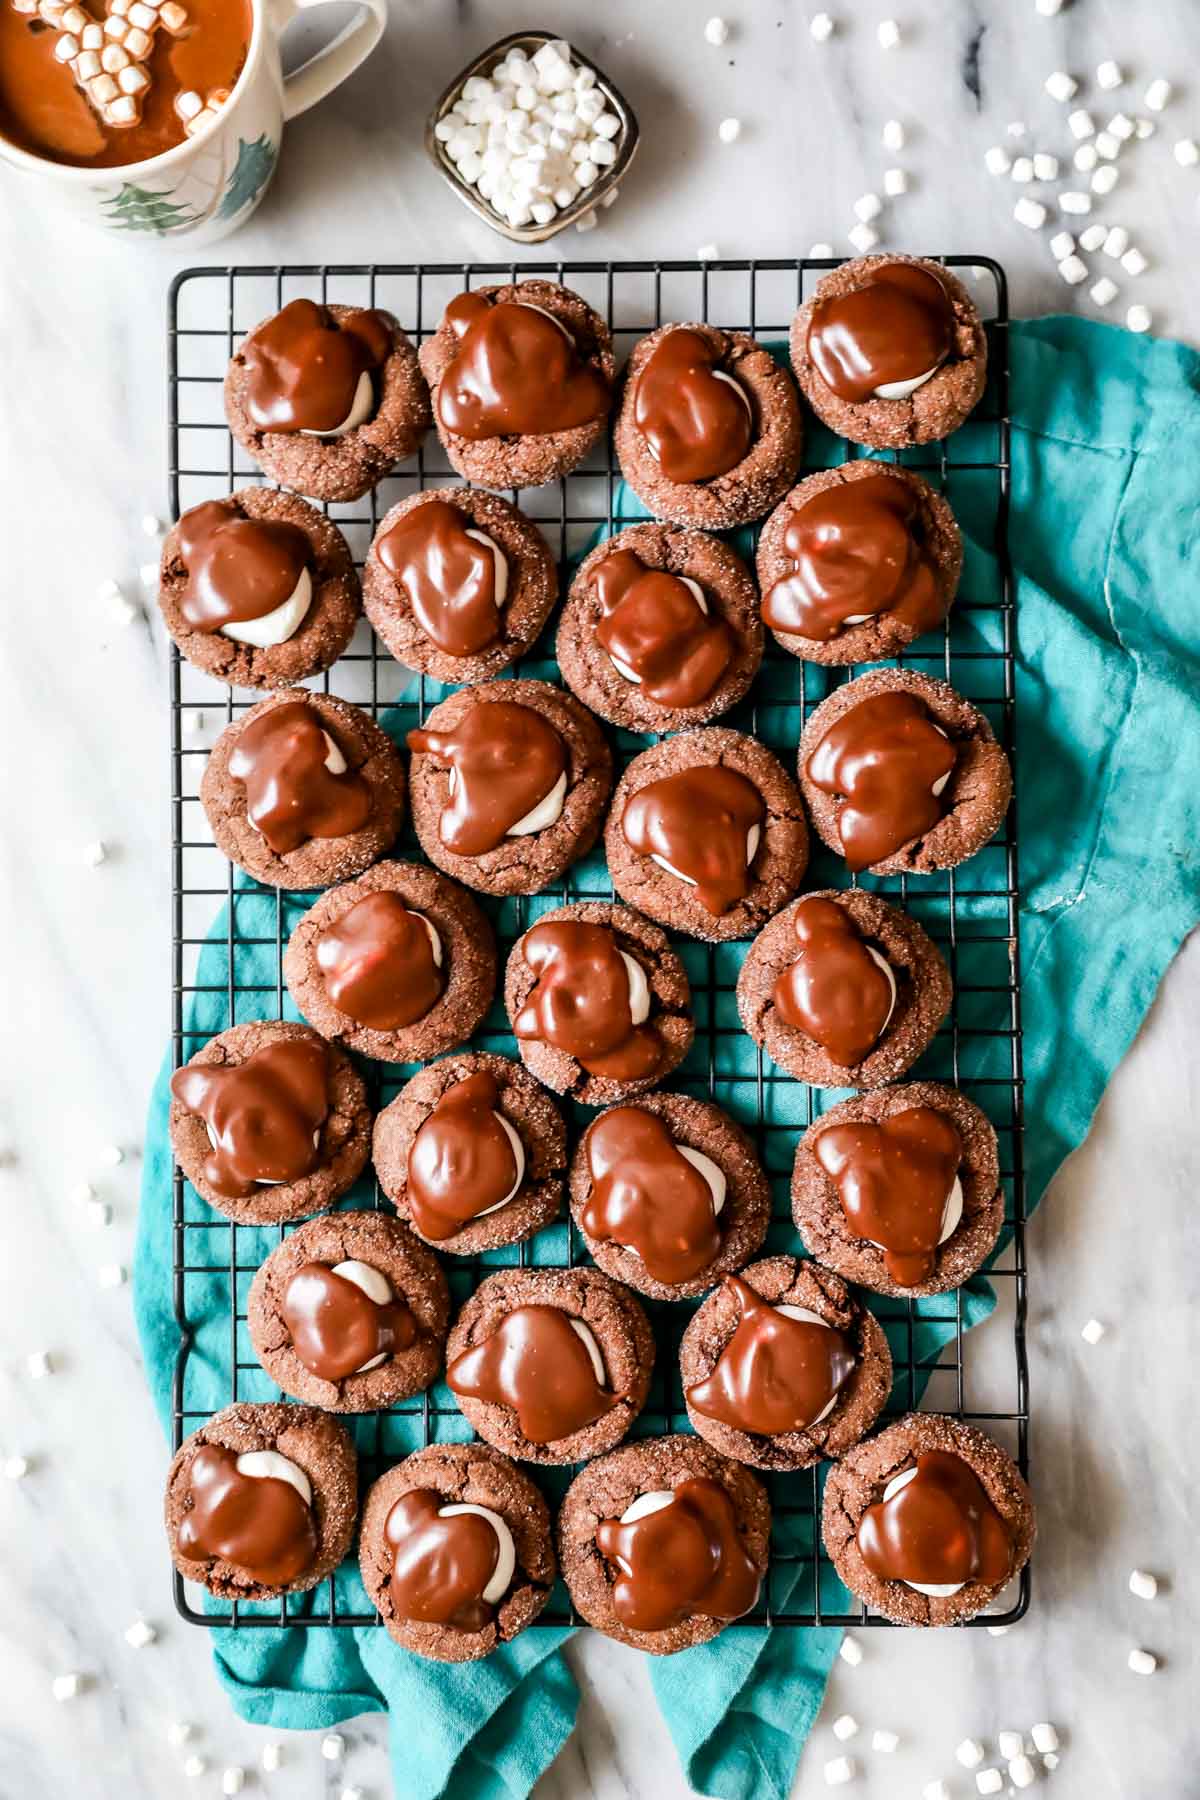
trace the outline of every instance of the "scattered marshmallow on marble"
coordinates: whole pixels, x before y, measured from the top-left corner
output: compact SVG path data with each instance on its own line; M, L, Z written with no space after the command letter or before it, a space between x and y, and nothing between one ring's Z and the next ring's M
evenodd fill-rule
M1081 1335L1085 1342L1093 1346L1097 1345L1105 1335L1106 1328L1101 1321L1091 1317L1085 1324L1081 1331Z
M364 1790L360 1787L355 1785L350 1785L342 1788L340 1795L339 1800L365 1800Z
M24 1479L30 1470L30 1463L28 1458L18 1453L6 1457L3 1462L3 1472L6 1479L16 1482Z
M872 225L860 221L847 235L851 244L860 255L865 255L879 243L879 234Z
M120 594L110 602L110 613L115 623L125 626L132 624L140 615L139 608L123 595Z
M1028 196L1022 196L1015 205L1013 216L1018 223L1035 230L1039 229L1044 225L1047 215L1047 210L1044 204Z
M1012 167L1012 158L1003 146L997 145L989 148L985 154L984 160L987 171L994 175L999 176L1009 173Z
M1016 1789L1025 1789L1031 1786L1035 1779L1035 1769L1029 1757L1023 1752L1008 1762L1008 1777Z
M51 1686L53 1698L60 1703L76 1698L81 1691L83 1679L80 1673L72 1671L56 1676L53 1680Z
M740 137L742 128L740 119L734 117L729 117L721 121L718 127L718 137L721 142L728 145L737 141Z
M1156 1577L1152 1574L1135 1568L1130 1574L1128 1584L1130 1592L1136 1597L1147 1600L1153 1599L1157 1596L1158 1586Z
M882 203L878 195L871 191L862 195L854 202L853 210L857 218L864 223L870 223L878 217L882 210Z
M139 580L144 588L153 589L157 587L159 578L160 566L158 562L149 562L139 566Z
M183 1766L183 1775L190 1780L200 1779L207 1771L207 1760L198 1754L194 1754L185 1759Z
M1128 1654L1127 1665L1131 1672L1140 1675L1151 1675L1156 1672L1158 1665L1157 1659L1153 1653L1137 1647Z
M1135 137L1139 140L1144 140L1154 135L1157 129L1153 121L1139 116L1135 121Z
M1136 128L1132 120L1123 113L1118 113L1108 120L1107 130L1109 134L1122 142L1126 142L1135 135Z
M1120 259L1125 253L1129 245L1129 235L1126 229L1120 226L1113 226L1107 231L1101 247L1106 255L1116 260Z
M126 1643L133 1649L140 1649L151 1645L156 1641L157 1633L155 1628L142 1617L137 1617L125 1630L123 1634Z
M1097 168L1091 177L1090 185L1093 192L1104 197L1113 190L1119 181L1119 171L1113 163L1105 163Z
M1073 98L1078 89L1078 83L1069 73L1060 70L1052 72L1047 78L1044 85L1046 92L1051 98L1063 103Z
M720 253L719 246L713 242L699 246L696 252L696 260L703 262L709 262L718 260Z
M1056 1752L1059 1748L1059 1736L1054 1724L1047 1722L1043 1722L1032 1725L1030 1733L1035 1749L1042 1753Z
M1163 111L1171 99L1172 89L1170 82L1162 78L1158 78L1151 82L1143 96L1145 105L1152 111L1157 112Z
M987 1635L998 1638L1008 1634L1010 1627L1007 1625L995 1625L986 1627Z
M1080 245L1085 251L1092 252L1102 248L1107 236L1107 229L1102 224L1094 223L1086 227L1081 231L1079 241Z
M1051 1752L1044 1755L1042 1759L1043 1767L1049 1772L1053 1772L1057 1767L1059 1763L1059 1756L1055 1753Z
M1075 251L1075 239L1068 231L1059 231L1049 241L1050 250L1056 261L1061 262Z
M101 1265L97 1272L98 1283L101 1288L111 1290L118 1288L126 1282L127 1272L123 1265L115 1263Z
M282 1762L282 1746L275 1742L269 1742L263 1746L260 1759L263 1770L269 1773L278 1772Z
M33 1379L41 1379L53 1374L53 1366L50 1353L46 1351L37 1351L27 1355L27 1369L29 1376Z
M323 1758L328 1761L338 1761L345 1755L345 1740L343 1735L339 1733L329 1733L321 1741L321 1753Z
M1068 117L1068 127L1072 135L1077 139L1081 140L1093 137L1096 129L1092 115L1085 109L1074 110Z
M1021 1733L1008 1730L1000 1730L997 1735L997 1743L999 1754L1006 1763L1023 1753L1024 1746L1023 1738Z
M1075 254L1071 254L1061 260L1058 265L1058 271L1061 277L1071 285L1078 285L1087 279L1089 271L1082 259Z
M1098 86L1105 90L1111 91L1121 86L1124 81L1124 75L1120 66L1114 60L1107 60L1098 65L1096 72L1096 78Z
M1091 196L1085 192L1069 190L1060 194L1059 199L1060 210L1066 213L1078 215L1090 213L1092 206Z
M1040 182L1047 182L1057 180L1059 173L1059 163L1058 158L1049 153L1037 152L1032 159L1034 178Z
M858 1667L863 1662L863 1651L857 1640L849 1636L845 1636L839 1648L839 1658L852 1667Z
M834 1736L840 1741L847 1741L855 1736L860 1728L857 1720L851 1714L842 1714L833 1722L832 1729Z
M82 859L87 866L98 867L106 860L107 850L103 840L94 840L83 847L82 854Z
M221 1791L223 1796L235 1796L240 1795L244 1788L246 1779L245 1770L239 1766L234 1765L226 1768L222 1774Z
M892 151L899 151L905 147L905 131L902 122L896 119L888 119L882 129L881 138L883 147Z
M988 1796L1002 1793L1004 1786L1004 1777L999 1769L989 1767L978 1772L975 1778L977 1789L980 1795Z
M1022 156L1013 161L1010 171L1010 177L1015 183L1026 185L1032 182L1034 178L1034 163L1032 157Z
M1006 131L1007 135L1016 139L1023 138L1026 134L1027 127L1023 121L1010 121L1006 127Z
M579 217L575 224L576 232L586 233L596 228L598 224L598 216L595 209L591 209Z
M898 1749L900 1741L898 1733L888 1730L876 1730L872 1737L872 1747L875 1751L885 1754L892 1754Z
M190 1722L181 1720L172 1720L168 1724L166 1733L168 1742L172 1747L179 1748L191 1740L194 1732L194 1727Z
M102 1148L99 1153L99 1161L106 1166L116 1167L122 1164L124 1160L124 1151L119 1145L111 1144Z
M143 534L151 538L160 538L163 534L163 525L157 515L149 513L142 516L141 527Z
M856 1764L852 1758L842 1756L826 1762L824 1766L824 1778L827 1785L833 1787L847 1784L854 1779L856 1772Z
M1110 132L1105 129L1097 135L1094 145L1097 157L1110 161L1115 159L1119 156L1121 148L1121 141Z
M1079 145L1073 154L1073 165L1079 172L1090 173L1097 165L1099 153L1094 143L1086 142Z
M1200 162L1200 146L1193 138L1185 138L1176 142L1173 148L1173 152L1176 162L1182 167L1191 167Z
M881 21L877 28L877 40L881 49L890 50L898 47L901 42L901 31L897 22L891 18Z
M704 35L707 42L711 45L718 47L726 43L729 35L729 28L727 22L721 16L713 16L707 22L704 28Z
M822 242L818 242L810 246L808 254L810 259L831 259L834 253L832 245ZM847 1645L853 1640L843 1640L842 1650L843 1654ZM847 1661L856 1660L846 1656Z
M978 1740L966 1738L957 1747L955 1751L956 1760L965 1768L970 1769L977 1768L983 1760L985 1752L983 1744Z
M900 197L908 191L909 182L907 173L904 169L897 167L885 169L883 180L884 193L890 198Z
M827 42L832 36L835 30L835 23L832 17L826 12L817 12L810 22L810 34L814 40L819 43Z
M925 1785L922 1791L923 1800L951 1800L950 1790L944 1780L938 1779Z
M1135 277L1144 273L1149 265L1143 253L1137 247L1132 247L1120 257L1121 265L1127 273Z
M1063 0L1035 0L1035 9L1041 17L1054 17L1061 11Z
M1103 307L1108 305L1116 298L1119 291L1116 283L1106 276L1102 276L1093 285L1090 290L1091 298L1096 305Z

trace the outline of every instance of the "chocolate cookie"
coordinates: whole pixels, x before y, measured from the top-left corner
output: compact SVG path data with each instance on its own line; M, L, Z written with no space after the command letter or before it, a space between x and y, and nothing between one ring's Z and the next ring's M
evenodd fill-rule
M173 1153L186 1178L203 1200L236 1223L268 1225L303 1218L326 1209L352 1186L366 1163L371 1137L371 1114L363 1080L346 1055L303 1023L270 1020L234 1026L208 1041L172 1078L169 1130Z
M723 1454L756 1467L786 1471L807 1468L822 1459L839 1457L870 1430L888 1399L892 1380L892 1360L884 1331L838 1276L815 1262L777 1255L749 1266L714 1290L695 1314L680 1344L680 1368L689 1418L695 1430Z
M436 705L420 729L410 733L413 822L428 859L466 885L495 895L532 894L552 885L595 844L612 784L612 755L594 718L570 695L546 682L510 680L458 691Z
M614 432L614 446L625 480L653 513L674 523L712 530L728 529L758 519L776 503L794 480L803 447L799 401L787 371L750 334L698 324L664 325L636 344L626 366L621 404Z
M504 1056L478 1052L452 1056L419 1071L377 1117L372 1156L380 1185L400 1215L418 1235L448 1254L475 1255L526 1239L559 1216L567 1158L566 1129L556 1104L524 1068Z
M420 363L432 392L435 424L449 462L466 480L491 488L542 486L575 468L603 435L610 409L614 367L609 326L578 294L556 282L532 278L519 283L482 287L452 299L435 334L420 346Z
M872 1089L903 1076L933 1040L951 1005L951 976L939 949L915 920L874 893L856 888L808 893L768 923L749 949L737 981L737 1009L746 1032L790 1075L815 1087Z
M982 1431L951 1416L911 1413L855 1448L831 1472L825 1488L822 1521L823 1540L843 1583L872 1609L899 1625L938 1626L961 1622L977 1615L1026 1564L1037 1531L1032 1494L1009 1455Z
M283 974L295 1004L323 1036L385 1062L428 1060L468 1038L488 1010L495 988L496 954L491 926L469 893L422 864L384 862L322 896L293 929L284 957Z
M657 1085L685 1058L694 1036L690 988L684 968L663 932L629 907L586 901L543 913L514 945L505 972L505 1002L523 1062L543 1084L593 1107L610 1104Z
M728 1624L754 1609L767 1566L771 1511L764 1488L746 1468L723 1457L698 1437L675 1435L632 1442L586 1465L567 1491L557 1519L561 1570L577 1611L591 1625L620 1642L652 1654L670 1654L711 1640Z
M166 628L184 657L203 672L236 687L281 688L302 681L332 666L348 645L362 609L359 582L348 545L336 525L298 496L263 487L246 487L222 501L206 501L186 512L167 534L161 554L158 601Z
M382 1410L429 1387L440 1372L450 1307L446 1281L436 1258L398 1221L383 1213L337 1211L307 1223L283 1239L254 1276L247 1303L247 1328L260 1363L286 1394L334 1412L358 1413Z
M797 1148L792 1177L793 1219L811 1255L849 1279L874 1291L904 1297L942 1293L959 1286L978 1270L996 1243L1004 1215L996 1133L983 1111L953 1087L935 1082L919 1082L858 1095L831 1108L808 1129Z
M480 1444L430 1445L389 1470L371 1487L364 1502L359 1552L362 1581L390 1636L405 1648L435 1661L475 1661L518 1636L544 1609L556 1576L549 1509L534 1483L507 1458Z
M611 880L621 897L664 925L712 941L750 937L796 893L808 861L808 833L799 792L774 755L753 737L717 725L667 738L641 753L628 765L617 787L604 839Z
M560 621L555 650L564 681L592 710L610 722L635 731L665 732L708 721L733 707L746 694L762 660L763 632L755 587L743 562L727 545L700 532L649 522L632 526L596 546L578 567Z
M800 784L813 825L824 843L843 855L851 872L926 873L957 866L987 844L1005 816L1012 792L1011 767L984 714L946 683L908 669L876 669L838 688L812 714L801 737L798 756Z
M272 480L319 500L352 501L371 490L396 464L415 454L431 422L429 397L412 343L390 313L297 299L253 329L232 358L223 386L226 417L234 438Z
M471 488L437 488L414 493L389 510L375 534L363 571L364 610L379 636L398 663L448 684L482 681L504 669L529 651L553 609L559 588L555 561L539 529L512 504L496 495Z
M165 1493L165 1522L171 1558L182 1576L224 1599L252 1602L313 1588L333 1572L349 1551L357 1513L357 1469L353 1445L342 1424L315 1408L278 1403L237 1403L214 1415L184 1441L171 1463Z
M457 1316L447 1346L447 1383L475 1432L513 1458L546 1464L576 1463L611 1449L624 1438L646 1401L655 1353L654 1337L643 1309L628 1290L595 1269L510 1268L485 1278Z
M947 502L922 476L901 466L863 459L813 473L791 490L765 523L757 545L757 571L764 621L782 648L806 661L837 665L867 663L893 657L921 635L942 625L955 597L962 567L962 539Z
M978 311L963 284L939 263L886 252L848 262L823 277L810 299L797 310L790 331L791 361L802 392L818 417L839 435L871 448L900 448L946 437L961 425L980 399L986 383L987 341Z
M575 1150L570 1167L569 1192L572 1214L593 1258L605 1272L655 1299L672 1300L702 1293L723 1275L744 1265L762 1245L770 1219L771 1189L748 1134L715 1104L679 1094L647 1094L634 1105L611 1108L592 1121Z
M406 784L403 763L390 737L364 712L341 699L303 689L294 689L271 695L227 726L215 744L200 785L200 799L217 845L228 858L263 884L300 891L326 887L360 873L389 849L403 822Z

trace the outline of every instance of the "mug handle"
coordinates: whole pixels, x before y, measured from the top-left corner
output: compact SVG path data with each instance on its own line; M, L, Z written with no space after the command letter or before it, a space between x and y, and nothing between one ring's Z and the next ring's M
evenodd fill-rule
M298 69L285 78L283 86L283 118L290 120L308 110L352 74L378 44L387 22L387 0L361 0L362 10L331 42L313 55ZM273 0L272 16L277 32L299 14L329 0Z

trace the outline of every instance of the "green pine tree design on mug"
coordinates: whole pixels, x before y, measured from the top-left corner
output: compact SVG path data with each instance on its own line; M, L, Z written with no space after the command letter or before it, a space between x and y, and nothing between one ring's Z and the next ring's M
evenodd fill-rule
M198 217L191 208L173 201L168 193L150 191L127 181L116 195L102 203L108 210L108 221L115 229L154 233L160 236L194 223Z
M249 143L239 138L236 162L217 211L218 219L229 219L254 202L270 177L276 160L276 147L266 134Z

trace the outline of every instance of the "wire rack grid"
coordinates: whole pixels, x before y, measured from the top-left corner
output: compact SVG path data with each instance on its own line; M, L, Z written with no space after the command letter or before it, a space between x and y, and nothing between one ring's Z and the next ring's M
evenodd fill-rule
M539 275L566 282L610 321L619 363L637 338L667 320L701 319L778 343L813 282L837 260L774 261L210 267L183 272L169 299L169 477L172 514L262 478L227 432L220 397L225 364L247 330L295 296L390 309L416 343L433 333L446 302L464 287ZM1004 1442L1027 1472L1028 1392L1016 815L1012 810L995 841L960 869L935 877L866 879L919 919L945 953L955 985L951 1015L913 1076L952 1081L985 1109L999 1133L1007 1228L991 1275L1003 1324L990 1329L987 1376L968 1370L961 1290L921 1304L864 1294L889 1337L897 1376L886 1418L927 1402L977 1423ZM218 1030L250 1019L293 1016L280 969L288 933L315 896L275 893L237 874L214 847L196 796L215 732L262 697L203 676L170 649L173 897L172 1040L175 1067ZM1014 746L1015 595L1006 543L1010 481L1006 284L1002 269L988 257L944 257L975 284L991 347L988 391L971 421L950 439L900 456L934 483L970 528L963 591L943 632L921 639L897 661L943 676L987 714L1011 758ZM281 1397L256 1361L245 1328L245 1300L254 1271L288 1228L237 1227L214 1214L174 1169L174 1309L181 1336L173 1387L174 1444L225 1403ZM692 983L697 1029L692 1051L669 1085L717 1102L754 1133L774 1191L773 1221L764 1253L802 1249L789 1217L788 1186L795 1145L804 1128L836 1099L784 1076L741 1031L733 995L744 946L675 939ZM771 1570L749 1625L887 1625L846 1592L820 1546L821 1470L765 1478L774 1512ZM598 533L613 530L620 475L607 441L561 482L509 495L541 527L558 556L564 590L572 563ZM400 740L448 690L395 664L363 620L345 655L313 685L362 706ZM769 642L762 670L746 700L722 722L755 734L791 767L804 721L832 687L860 670L826 670L792 658ZM210 1626L368 1626L379 1622L350 1564L313 1592L264 1605L218 1604L175 1579L175 1605L185 1619ZM389 1411L346 1421L355 1436L363 1485L421 1444L472 1436L448 1389L442 1385ZM360 562L385 511L409 492L457 481L432 433L418 456L357 503L326 506ZM688 1428L676 1352L694 1303L648 1304L658 1348L653 1385L635 1437ZM486 903L503 957L538 912L571 900L614 897L602 855L594 852L544 895ZM565 1266L586 1258L574 1225L565 1219L526 1243L484 1258L444 1258L456 1306L495 1265ZM808 421L803 474L862 453ZM378 1107L392 1099L412 1070L360 1061ZM474 1047L515 1054L499 1001L472 1039ZM1029 1604L1028 1568L985 1621L1014 1620ZM557 679L547 635L511 674ZM841 862L819 851L806 885L844 885ZM540 1623L578 1622L560 1584ZM572 1471L533 1470L553 1507ZM619 769L648 741L620 730L612 734ZM378 1186L364 1180L342 1204L387 1206ZM394 854L421 858L409 831ZM573 1136L591 1115L571 1105Z

